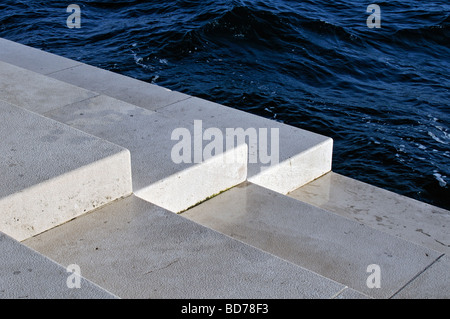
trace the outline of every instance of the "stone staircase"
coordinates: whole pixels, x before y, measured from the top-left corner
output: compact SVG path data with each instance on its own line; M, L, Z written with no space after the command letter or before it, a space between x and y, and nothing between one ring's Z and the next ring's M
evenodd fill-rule
M389 193L350 179L344 183L331 171L332 139L200 99L5 40L0 38L0 151L2 184L0 196L0 298L294 298L448 298L450 294L448 249L450 212ZM210 128L223 133L229 128L276 130L279 135L279 157L273 165L250 160L261 154L257 146L239 140L230 148L200 162L194 152L187 162L175 163L172 156L174 130L181 129L192 133L189 148L195 151L209 142L203 131ZM81 271L81 289L71 289L67 285L69 265L77 265ZM367 266L377 264L381 270L381 288L369 288ZM375 199L387 203L381 216L377 204L358 196L359 190L379 196ZM335 191L347 193L350 188L354 196L340 200L333 195ZM396 224L386 226L380 218ZM330 176L339 181L330 186ZM364 217L357 213L366 208ZM268 141L269 150L274 142Z

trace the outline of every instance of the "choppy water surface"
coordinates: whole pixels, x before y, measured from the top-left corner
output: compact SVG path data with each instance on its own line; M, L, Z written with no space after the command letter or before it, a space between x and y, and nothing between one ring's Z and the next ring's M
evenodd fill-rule
M376 1L381 8L381 29L369 29L366 24L368 1L298 1L282 0L250 1L199 0L195 1L71 1L3 1L0 5L0 36L15 41L186 93L257 114L332 137L335 141L333 171L427 202L450 209L450 79L450 4L443 0L421 1ZM68 29L66 7L71 3L79 4L82 11L82 25L80 29Z

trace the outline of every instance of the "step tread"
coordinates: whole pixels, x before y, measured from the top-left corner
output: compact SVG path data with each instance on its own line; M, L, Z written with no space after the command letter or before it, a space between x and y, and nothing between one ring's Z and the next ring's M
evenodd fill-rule
M36 113L42 114L51 110L98 95L99 94L64 82L62 82L51 78L47 76L0 61L0 100L25 108Z
M167 89L160 86L149 83L110 71L101 69L87 64L83 64L71 68L65 69L48 75L55 79L66 82L79 87L112 97L117 99L149 110L154 110L181 101L190 97L189 95Z
M450 254L450 211L439 208L365 183L341 175L330 171L330 173L292 192L289 196L340 215L357 221L376 229L446 254Z
M22 68L42 74L48 74L82 64L81 62L76 61L59 56L54 54L15 42L0 37L0 60L17 66Z
M0 257L0 299L113 299L117 297L82 277L82 273L79 279L80 288L70 288L67 284L67 280L72 273L68 273L65 268L8 236L0 232L0 255L8 258Z
M407 285L394 296L393 299L450 299L450 258L448 255L444 255L438 260L428 269L422 273Z

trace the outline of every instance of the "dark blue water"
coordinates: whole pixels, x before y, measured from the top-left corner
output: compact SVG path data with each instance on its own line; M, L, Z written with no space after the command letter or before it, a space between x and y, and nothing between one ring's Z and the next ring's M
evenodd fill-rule
M381 8L381 29L369 29L366 24L368 5L375 2L358 0L338 1L294 1L288 0L244 1L205 0L165 1L1 1L0 8L0 36L15 41L189 94L201 97L332 137L335 142L333 167L334 171L450 210L450 17L450 5L447 0L413 1L376 1ZM71 2L81 6L81 29L68 29L66 8Z

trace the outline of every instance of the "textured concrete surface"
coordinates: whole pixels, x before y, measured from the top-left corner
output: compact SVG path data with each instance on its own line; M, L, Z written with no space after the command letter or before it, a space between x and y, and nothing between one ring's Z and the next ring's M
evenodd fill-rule
M398 291L410 280L439 258L440 253L411 243L310 205L249 183L244 183L186 212L182 216L235 238L341 283L374 298L388 298ZM380 289L369 289L366 284L368 276L367 267L373 264L380 265L382 273L382 284Z
M22 107L37 113L42 114L56 108L92 97L98 94L48 77L4 62L0 62L0 100Z
M444 255L438 260L428 269L419 275L418 277L413 280L394 296L394 299L450 299L450 258L448 255Z
M405 239L446 254L450 254L450 212L446 210L411 199L332 172L292 192L289 196L333 212L350 219L355 220L376 229Z
M330 138L241 111L198 98L193 97L188 99L157 110L157 112L168 117L173 117L188 123L194 123L194 120L202 120L205 129L211 127L217 128L225 132L227 128L241 128L245 130L253 127L257 132L261 128L267 128L267 150L262 148L260 142L254 148L250 144L249 153L248 180L252 182L281 193L287 193L323 175L331 170L331 165L333 142ZM272 138L271 129L277 129L279 133L279 139L274 139L279 153L278 163L264 163L259 156L259 151L263 149L265 154L271 156ZM251 157L258 158L256 163L251 162ZM262 136L266 134L259 134L258 139Z
M63 265L76 264L80 266L83 276L122 298L302 298L331 298L343 290L345 286L218 233L135 197L131 196L76 219L33 238L28 239L23 243Z
M186 209L209 197L236 185L240 183L246 179L246 153L240 147L233 150L233 154L239 154L235 161L223 162L221 157L207 161L198 164L194 163L194 154L190 154L191 163L175 163L172 158L172 149L178 141L172 141L172 132L178 128L188 128L192 132L191 149L194 150L195 133L192 124L186 124L145 109L102 95L97 97L80 102L46 113L46 116L129 149L131 153L133 180L133 190L138 196L174 212L178 212Z
M48 74L75 66L81 65L82 63L69 59L34 48L1 38L0 39L0 61L6 62L28 70L42 74Z
M4 102L0 102L0 135L2 139L0 146L0 175L2 179L0 186L0 230L18 240L22 240L69 220L94 208L132 193L130 159L130 153L125 149L52 120Z
M67 282L72 273L67 272L66 268L58 264L0 232L0 299L109 299L116 298L115 296L82 277L82 272L79 280L80 288L69 288Z
M93 91L145 108L149 110L154 110L188 98L189 96L179 92L172 91L162 87L121 75L119 74L84 64L78 66L50 74L49 76L56 79Z

